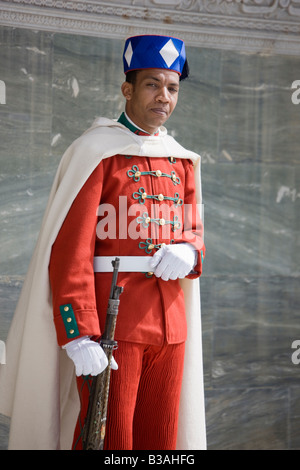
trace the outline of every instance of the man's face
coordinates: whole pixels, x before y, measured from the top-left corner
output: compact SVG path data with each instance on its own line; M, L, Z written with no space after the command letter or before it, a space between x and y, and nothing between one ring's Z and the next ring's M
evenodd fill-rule
M136 82L133 84L124 82L122 86L122 91L126 99L126 112L131 120L139 127L151 134L155 133L161 125L163 125L171 115L177 103L179 88L179 75L175 72L167 70L155 69L142 70L137 73Z

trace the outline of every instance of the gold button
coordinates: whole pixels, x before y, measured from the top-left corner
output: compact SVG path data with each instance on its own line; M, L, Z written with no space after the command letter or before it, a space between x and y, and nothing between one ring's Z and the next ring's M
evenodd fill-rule
M68 317L66 321L69 323L73 320L72 319L71 317Z
M149 244L148 249L152 250L155 246L154 244Z
M175 161L174 160L174 157L172 155L170 158L171 162Z
M153 276L154 272L148 272L147 275L149 276Z
M136 177L140 177L141 176L141 172L140 171L136 171L134 176Z
M64 312L65 310L66 312L69 311L69 307L67 306L65 306L64 308Z
M180 223L176 223L175 225L174 223L174 228L177 229L180 227Z
M142 199L146 199L147 195L147 193L145 192L143 193L142 194Z
M162 247L167 245L165 243L161 243L161 247Z
M164 195L163 194L159 194L158 196L158 200L161 201L165 200L164 199Z
M161 225L164 225L165 223L165 219L161 218L159 221L160 226Z
M69 332L71 335L74 334L74 330L72 328Z
M174 173L172 176L172 180L175 181L176 181L176 176Z
M145 219L145 221L147 224L150 223L151 219L152 218L148 217Z
M160 177L162 174L161 170L157 170L156 172L156 176Z

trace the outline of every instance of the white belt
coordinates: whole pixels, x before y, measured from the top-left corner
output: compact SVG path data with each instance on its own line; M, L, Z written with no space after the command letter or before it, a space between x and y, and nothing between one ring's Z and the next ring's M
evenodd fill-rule
M151 272L150 262L152 258L151 256L96 256L94 259L94 272L112 272L113 268L112 261L114 261L116 257L120 258L119 272Z

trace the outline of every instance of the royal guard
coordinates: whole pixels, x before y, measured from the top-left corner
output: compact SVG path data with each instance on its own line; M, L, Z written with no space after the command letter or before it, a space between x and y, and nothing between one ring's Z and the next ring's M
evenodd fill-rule
M105 449L113 450L134 449L204 449L206 444L204 410L199 279L205 254L201 216L200 157L177 143L163 126L176 107L181 82L188 74L184 43L175 37L143 35L126 39L123 57L125 80L121 87L126 107L118 120L100 118L68 148L61 161L53 184L37 244L21 294L7 342L7 365L0 367L0 412L11 416L10 449L82 449L82 431L87 410L91 377L98 375L107 367L107 358L98 341L104 329L112 272L111 260L120 258L118 285L122 287L115 337L118 345L113 358L105 442Z

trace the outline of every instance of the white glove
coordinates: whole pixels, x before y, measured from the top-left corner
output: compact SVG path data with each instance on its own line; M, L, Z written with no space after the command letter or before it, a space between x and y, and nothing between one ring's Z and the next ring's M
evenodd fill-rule
M77 376L84 375L90 375L95 376L100 374L106 368L108 364L108 360L106 355L104 351L100 345L96 342L91 340L88 336L84 336L74 340L67 344L63 346L63 349L66 349L67 354L74 363ZM111 368L115 370L119 368L118 367L116 362L113 357L111 363Z
M177 243L179 244L165 245L156 252L152 258L151 263L151 268L156 277L160 277L164 280L173 280L186 277L194 267L197 261L197 252L191 244L187 243Z

